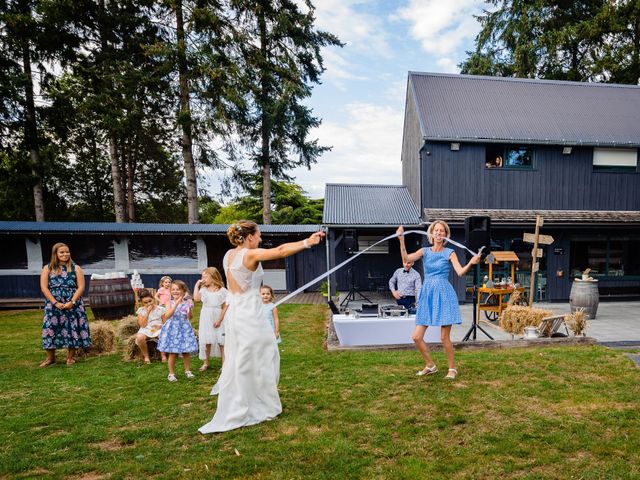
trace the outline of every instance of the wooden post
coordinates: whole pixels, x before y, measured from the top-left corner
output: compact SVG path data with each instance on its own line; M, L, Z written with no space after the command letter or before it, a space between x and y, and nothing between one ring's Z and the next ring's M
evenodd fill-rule
M532 252L532 263L530 284L529 301L529 308L531 308L533 304L533 297L535 289L535 275L539 269L539 262L537 254L538 250L539 232L540 227L543 225L543 220L541 216L537 214L536 219L535 234L534 244Z

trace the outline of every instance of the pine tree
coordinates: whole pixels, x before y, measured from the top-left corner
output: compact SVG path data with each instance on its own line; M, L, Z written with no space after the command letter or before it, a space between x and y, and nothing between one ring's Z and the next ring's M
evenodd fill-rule
M311 109L302 103L311 93L313 84L319 83L324 68L320 48L327 46L342 46L334 35L314 28L314 7L309 0L305 1L302 8L299 3L289 0L231 0L231 6L236 13L238 25L235 46L239 49L242 65L239 83L239 96L243 102L238 110L237 126L242 146L248 150L252 162L261 173L263 186L262 199L264 224L272 223L271 208L272 197L271 186L271 177L287 179L286 171L299 166L310 167L328 147L319 145L317 140L309 140L310 130L320 125L320 119L312 115Z

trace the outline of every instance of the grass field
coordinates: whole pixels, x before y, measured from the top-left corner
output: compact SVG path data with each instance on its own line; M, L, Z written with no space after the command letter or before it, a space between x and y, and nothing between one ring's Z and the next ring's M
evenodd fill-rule
M71 368L64 365L64 352L58 352L58 364L42 370L37 365L45 356L40 347L41 311L0 312L0 393L2 405L0 424L0 478L243 478L247 479L442 478L537 478L580 479L640 478L640 371L622 351L591 346L458 352L459 376L455 382L443 380L446 366L442 352L434 354L442 372L425 378L413 375L423 365L415 351L326 352L323 348L324 306L288 305L279 307L282 324L280 391L284 412L274 421L226 433L202 437L196 429L211 419L217 401L208 393L218 375L219 365L189 381L178 361L178 383L168 383L166 365L123 361L121 353L83 358Z

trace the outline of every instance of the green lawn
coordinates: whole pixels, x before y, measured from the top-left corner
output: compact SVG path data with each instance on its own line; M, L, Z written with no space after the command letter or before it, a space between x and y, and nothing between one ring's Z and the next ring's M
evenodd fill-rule
M218 375L219 361L214 362L215 368L188 382L178 361L178 383L166 382L167 366L156 362L150 366L123 361L120 353L82 359L71 368L63 364L64 352L57 353L60 364L42 370L36 365L44 358L39 339L41 311L0 312L0 394L3 406L0 427L0 478L248 478L252 479L435 478L550 478L567 479L640 478L640 371L623 352L600 347L542 348L458 352L459 378L453 382L443 380L445 363L441 351L434 356L442 371L431 377L414 377L414 372L423 366L416 351L352 352L329 353L323 349L324 307L305 305L280 306L282 325L280 392L284 411L275 421L222 434L201 436L196 429L212 417L217 400L207 394Z

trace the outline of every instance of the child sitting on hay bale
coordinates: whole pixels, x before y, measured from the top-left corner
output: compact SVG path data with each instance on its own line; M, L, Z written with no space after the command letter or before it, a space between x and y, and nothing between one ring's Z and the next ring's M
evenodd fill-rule
M167 318L165 307L156 304L156 302L151 292L147 290L142 290L139 295L141 306L137 312L139 329L135 335L135 342L143 355L145 364L150 364L149 353L147 343L149 339L158 339L164 322ZM166 355L161 352L162 361L166 361Z

